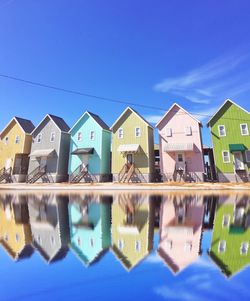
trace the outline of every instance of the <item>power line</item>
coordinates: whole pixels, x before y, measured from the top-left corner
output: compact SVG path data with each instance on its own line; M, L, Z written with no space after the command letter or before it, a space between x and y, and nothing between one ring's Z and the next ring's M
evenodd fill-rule
M0 77L20 82L31 85L54 90L70 94L92 98L97 100L101 100L109 102L121 104L125 104L130 106L134 106L148 109L152 110L156 110L166 112L166 108L159 107L146 105L129 101L124 100L124 101L116 99L105 97L100 96L79 91L63 88L52 85L42 83L17 77L4 74L0 73ZM196 116L200 116L210 118L214 115L210 115L202 113L192 112L188 112L191 114ZM225 118L225 117L222 119L237 120L241 120L248 121L250 120L231 118ZM188 114L185 112L179 112L178 114L182 115Z

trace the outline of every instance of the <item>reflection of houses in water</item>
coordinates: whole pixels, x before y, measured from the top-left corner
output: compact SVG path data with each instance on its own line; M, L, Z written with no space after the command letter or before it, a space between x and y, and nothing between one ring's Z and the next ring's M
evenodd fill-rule
M176 273L180 271L196 260L199 256L202 231L202 227L204 208L203 201L194 196L175 195L177 196L168 197L162 202L160 220L160 238L158 250L158 254L174 273Z
M31 245L32 239L29 221L28 208L26 200L26 196L18 195L14 196L10 195L1 196L0 203L0 243L6 251L14 260L18 260L29 257L33 254L33 248Z
M149 254L153 247L154 221L154 210L153 201L150 196L138 194L123 193L114 195L114 198L112 206L112 250L117 258L118 258L126 269L130 270Z
M66 255L68 250L69 235L68 218L67 205L68 207L68 197L64 196L56 195L43 195L40 197L32 196L29 201L28 208L29 206L29 212L31 228L33 240L33 245L47 262L50 263L63 259Z
M245 267L250 264L250 253L249 249L250 235L250 215L249 196L236 196L233 195L229 196L220 196L216 209L211 247L209 253L212 259L219 267L224 274L229 277L238 272Z
M111 197L89 194L85 195L71 195L68 209L69 213L70 233L70 248L80 259L86 266L98 260L110 246L111 242Z

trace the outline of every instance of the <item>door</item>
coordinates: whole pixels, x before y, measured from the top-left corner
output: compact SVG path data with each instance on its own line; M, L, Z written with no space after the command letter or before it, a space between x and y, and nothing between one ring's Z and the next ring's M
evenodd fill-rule
M40 167L44 167L47 163L47 157L41 157L40 162Z
M82 165L82 169L84 169L88 164L88 156L90 155L87 154L85 154L81 156Z
M8 169L11 167L11 159L7 159L5 163L5 168Z
M235 170L244 170L244 166L243 157L241 152L236 152L235 151L234 156Z
M133 155L131 154L127 154L126 160L127 158L127 163L129 166L133 164Z
M185 162L184 153L182 152L180 153L176 153L176 168L179 170L184 170L185 166Z

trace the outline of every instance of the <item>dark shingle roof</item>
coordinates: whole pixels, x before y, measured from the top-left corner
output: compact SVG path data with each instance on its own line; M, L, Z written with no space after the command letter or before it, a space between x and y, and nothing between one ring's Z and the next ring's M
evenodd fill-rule
M49 114L50 117L55 123L59 128L60 130L64 132L68 132L70 129L66 122L60 117L53 115Z
M25 132L29 134L33 131L35 127L33 123L29 120L18 117L15 117L15 118L20 125L24 131Z
M108 125L97 115L88 111L88 112L99 125L104 129L109 131L110 130Z

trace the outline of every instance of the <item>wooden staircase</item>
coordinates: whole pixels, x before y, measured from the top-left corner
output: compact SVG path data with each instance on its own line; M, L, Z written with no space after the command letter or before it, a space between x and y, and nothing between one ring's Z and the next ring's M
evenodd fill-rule
M85 177L89 175L88 169L88 165L87 164L84 168L81 163L76 169L70 176L70 180L69 178L70 183L78 183Z
M43 166L39 166L35 169L29 174L27 176L26 183L32 184L36 182L43 176L46 174L46 168L47 166L45 165Z
M132 177L135 173L135 165L134 163L130 165L126 163L122 168L119 174L118 175L118 181L121 183L128 183L131 179Z
M180 168L176 162L175 167L175 171L174 169L173 179L177 182L181 182L182 180L185 181L187 173L187 166L186 161L183 166L183 168Z
M10 182L11 180L11 175L12 169L11 167L7 169L5 167L1 169L0 172L0 182L4 181L5 180L6 182Z

